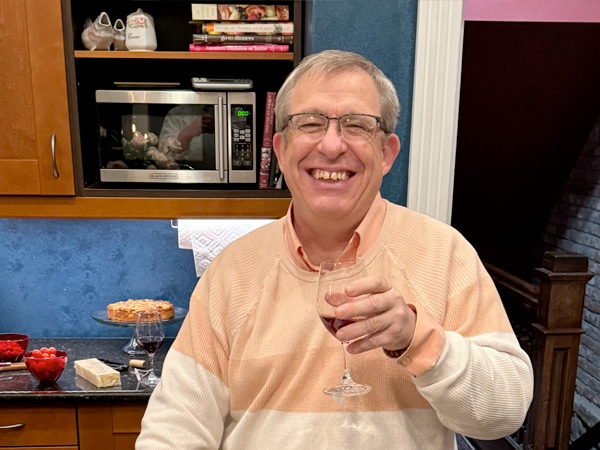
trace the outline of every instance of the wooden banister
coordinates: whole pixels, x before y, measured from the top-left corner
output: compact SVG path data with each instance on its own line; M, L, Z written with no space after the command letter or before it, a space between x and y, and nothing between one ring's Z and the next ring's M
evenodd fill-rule
M516 433L503 439L492 441L467 439L478 450L510 449L521 448L528 450L567 450L569 442L578 359L586 284L593 276L588 270L588 258L572 252L546 252L543 257L541 267L534 270L534 283L530 283L486 262L485 266L496 285L521 346L531 357L534 371L534 397L523 427Z
M548 252L543 256L542 267L534 270L534 275L539 281L539 294L537 308L537 321L533 325L533 355L531 355L534 368L535 386L534 398L529 413L524 436L524 447L534 450L556 449L566 450L569 443L580 339L583 329L581 328L586 285L593 275L588 272L588 260L585 256L568 252Z

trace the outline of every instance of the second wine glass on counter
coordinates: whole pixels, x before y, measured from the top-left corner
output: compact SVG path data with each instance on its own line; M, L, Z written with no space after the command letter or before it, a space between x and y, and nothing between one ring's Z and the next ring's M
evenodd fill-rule
M137 317L135 331L136 343L148 354L150 361L150 367L147 376L140 378L140 383L151 387L156 386L160 378L154 373L154 356L162 345L165 336L163 323L160 312L155 311L146 311L137 313Z
M323 261L320 266L317 299L317 309L321 320L326 329L334 336L339 329L361 319L342 320L335 317L335 306L329 303L334 297L345 297L344 289L346 285L355 280L366 276L363 259L359 259L351 260ZM333 396L354 396L366 394L371 391L371 387L354 382L351 377L347 359L346 342L342 342L344 369L342 379L338 386L323 389L325 394Z

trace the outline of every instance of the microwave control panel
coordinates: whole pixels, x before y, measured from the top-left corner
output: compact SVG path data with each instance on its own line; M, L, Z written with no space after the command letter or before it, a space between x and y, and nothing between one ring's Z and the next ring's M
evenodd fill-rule
M256 101L254 92L228 92L229 138L229 182L256 182L257 172L257 152L255 142L256 119L255 115Z
M254 166L253 137L252 131L253 127L253 105L232 105L231 110L231 120L232 132L231 136L232 142L231 165L232 170L253 170Z

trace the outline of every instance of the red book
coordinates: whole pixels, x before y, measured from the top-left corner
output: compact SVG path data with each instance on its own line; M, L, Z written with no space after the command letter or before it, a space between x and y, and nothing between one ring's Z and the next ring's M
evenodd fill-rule
M217 44L211 45L189 44L189 51L202 52L289 52L289 45L285 44L249 44L227 45L229 44L221 45Z
M259 177L259 189L269 189L269 180L271 160L271 154L273 145L272 141L274 130L274 111L276 96L276 92L267 92L266 97L264 122L262 146L261 147L261 159Z

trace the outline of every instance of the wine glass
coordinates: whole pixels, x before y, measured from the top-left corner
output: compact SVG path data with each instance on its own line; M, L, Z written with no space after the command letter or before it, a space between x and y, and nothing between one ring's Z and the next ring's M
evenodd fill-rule
M347 320L340 320L335 317L335 307L326 300L333 300L336 305L342 304L335 301L335 297L345 298L344 287L352 281L366 276L364 269L364 263L362 259L353 259L351 260L326 260L321 263L318 281L317 308L321 321L327 330L334 335L341 328L364 318L355 318ZM333 396L354 396L366 394L372 390L370 386L356 383L352 380L348 366L346 346L348 342L342 342L344 369L343 375L339 385L334 387L323 389L325 394Z
M150 361L150 367L147 376L140 379L141 383L148 386L156 386L160 378L154 373L154 356L161 346L164 339L164 329L161 314L156 310L138 312L136 320L135 335L138 345L148 354Z

